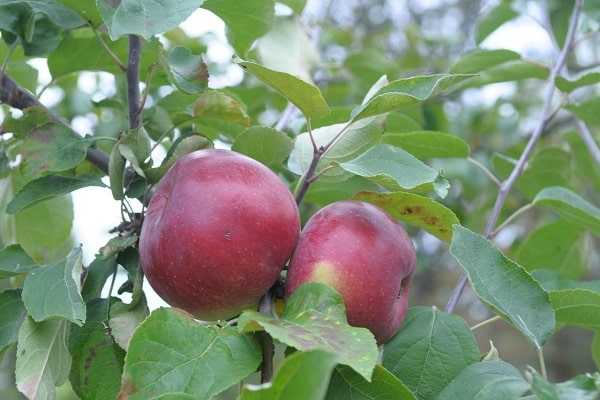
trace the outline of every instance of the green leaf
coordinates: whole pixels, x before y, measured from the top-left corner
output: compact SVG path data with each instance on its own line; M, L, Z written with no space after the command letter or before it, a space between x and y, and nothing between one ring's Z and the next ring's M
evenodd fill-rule
M20 245L14 244L16 245L10 245L0 250L0 279L16 276L30 271L39 267L28 254L23 249Z
M229 42L238 54L243 55L254 41L269 31L274 21L275 7L275 0L254 0L250 2L234 0L206 0L202 7L214 13L225 22L226 28L226 34Z
M189 136L179 136L170 148L160 167L143 170L150 184L155 183L159 181L173 164L180 158L187 154L197 150L210 148L214 147L211 141L205 137L201 135L194 134Z
M556 314L556 320L557 322L594 330L600 330L600 292L584 289L564 289L566 290L550 291L549 296Z
M97 255L95 259L90 264L87 269L87 274L82 289L82 297L86 302L94 298L100 297L106 281L108 277L116 273L117 269L116 255L109 257L103 258L102 255Z
M286 5L292 9L296 14L301 14L305 6L307 1L305 0L283 0L278 2Z
M269 32L259 40L256 50L260 62L263 66L274 70L288 73L307 82L313 82L312 77L312 73L319 63L319 56L306 31L298 18L292 17L280 17L275 19L275 22Z
M501 64L483 71L471 79L460 86L461 90L470 87L479 87L493 83L504 82L514 82L527 79L535 79L547 80L549 72L548 69L540 63L526 60L513 60Z
M579 88L593 85L600 82L600 72L593 72L584 74L579 77L575 79L568 79L561 76L558 76L555 81L555 84L558 89L564 92L571 92Z
M460 223L457 216L449 209L442 204L429 198L414 194L405 192L358 192L352 199L368 202L374 204L383 209L393 217L424 229L431 234L444 241L450 242L452 237L452 226Z
M120 140L118 140L112 148L110 153L108 167L109 182L113 199L120 200L124 199L124 180L126 160L121 153L119 146Z
M105 320L109 305L107 299L95 299L87 305L87 311L86 324L81 327L77 327L72 330L70 338L70 351L73 356L73 360L69 378L73 389L81 399L116 399L120 389L122 372L125 353L115 342L110 329Z
M579 133L575 132L569 132L564 135L564 137L568 143L572 155L572 159L575 166L575 173L586 181L589 181L595 191L600 193L600 168L590 168L590 165L594 165L595 161L587 145L584 141Z
M203 0L122 0L118 1L106 0L97 0L97 6L112 39L115 40L122 36L129 34L139 35L148 40L153 36L169 30L177 26L190 16L203 2Z
M102 24L102 20L99 14L96 4L96 0L58 0L58 2L68 7L73 11L77 13L80 17L86 21L90 22L93 27L97 27Z
M112 330L112 335L115 342L122 348L127 350L132 335L135 330L144 320L149 314L149 310L146 301L140 301L132 307L131 304L125 304L121 302L117 302L110 307L110 317L109 324Z
M172 397L202 399L208 399L231 386L255 371L261 361L260 348L251 335L238 333L236 328L201 325L188 314L176 309L159 308L153 311L150 315L135 331L130 341L124 367L121 397L131 399L145 399L149 397Z
M55 260L65 256L72 248L70 237L73 218L73 206L70 196L60 196L29 207L14 215L9 215L5 213L0 213L0 220L2 220L2 240L11 243L19 243L23 249L35 262L40 263L46 260ZM16 170L12 170L11 178L0 183L1 187L0 196L9 196L12 191L11 186L20 187L19 176L15 174Z
M405 190L423 193L434 191L443 199L446 195L450 184L435 170L405 151L392 145L382 144L374 147L352 160L339 163L340 167L351 173L368 178L393 191Z
M384 116L377 116L349 124L336 124L314 129L312 133L317 148L326 146L336 138L340 132L343 132L332 147L322 157L315 172L319 173L334 162L342 162L351 160L380 142L385 120ZM307 171L312 161L314 153L313 145L309 134L305 132L296 137L293 151L288 162L288 168L293 172L301 175ZM347 179L352 175L340 168L335 168L327 171L318 179L322 181L338 181Z
M562 187L549 187L540 191L534 199L533 204L537 206L548 207L555 211L564 218L596 233L600 235L600 208L593 205L569 189Z
M347 322L343 300L337 291L331 287L317 283L307 283L299 287L287 301L281 318L277 319L269 315L250 310L244 311L239 318L238 325L240 332L249 332L263 329L275 339L300 351L323 350L337 355L337 362L349 366L366 379L370 379L377 357L377 345L371 332L364 328L351 327Z
M600 105L600 98L595 98L595 97L590 100L582 103L576 104L568 104L564 107L576 116L576 117L588 124L597 126L600 125L600 116L597 112L598 108Z
M434 308L424 307L413 307L409 310L402 328L389 342L384 345L382 365L403 382L414 394L418 399L432 399L460 373L466 367L480 360L480 356L476 341L470 329L464 320L457 316L446 314Z
M140 176L144 177L145 175L143 169L147 164L147 161L150 156L151 146L151 140L143 126L130 131L114 145L118 147L121 154L126 160L130 162L132 167Z
M52 317L62 317L80 326L84 323L86 314L85 305L81 296L81 278L83 270L81 248L77 247L69 254L66 259L49 264L30 272L25 279L22 297L26 308L34 321L39 322Z
M451 75L438 74L434 75L417 76L393 81L381 88L365 103L355 108L352 112L352 120L356 121L360 119L402 109L418 104L447 90L452 86L456 84L472 77L472 75Z
M571 161L572 155L562 149L554 147L546 147L539 151L528 164L526 168L517 180L516 187L531 200L544 188L552 186L568 186L572 181L572 170ZM508 177L514 168L516 160L495 153L492 163L495 170L503 177Z
M34 128L26 137L21 147L23 161L24 175L35 177L44 172L49 171L58 172L67 170L75 167L85 159L88 147L92 144L93 139L80 137L68 127L55 123L50 123L38 128Z
M414 156L420 159L439 158L467 158L470 152L469 145L461 138L446 133L433 131L411 131L413 132L393 133L387 133L382 137L382 142L399 147L410 153Z
M272 383L259 386L253 386L247 385L243 388L240 400L299 400L322 399L325 395L331 374L338 358L335 353L319 350L311 350L304 352L296 352L285 358L277 370Z
M452 66L450 72L454 74L471 74L480 72L492 67L495 67L505 62L522 59L520 55L514 51L502 49L492 50L480 49L476 49L462 55L459 61Z
M472 364L463 370L439 395L436 400L454 400L459 398L466 399L488 400L495 399L514 399L519 398L529 389L529 385L523 378L517 369L508 363L501 361L487 361Z
M519 16L518 12L512 9L510 2L501 2L500 4L493 8L480 18L478 22L475 40L477 45L481 44L488 36L506 22Z
M600 368L600 332L596 331L591 346L592 354L591 354L594 360L594 362L597 368Z
M544 269L556 271L568 278L577 279L587 272L590 258L588 235L585 230L579 226L568 221L558 220L540 227L531 232L529 236L519 245L514 259L529 271Z
M371 381L369 382L349 368L344 366L338 366L334 371L325 400L351 399L354 400L417 400L417 398L402 382L391 373L380 365L376 365Z
M273 70L256 63L245 61L236 57L234 61L243 68L247 72L254 76L268 86L275 90L300 110L306 118L316 118L330 114L330 109L321 92L317 87L309 83L286 72Z
M73 73L84 71L102 71L118 75L124 73L119 65L102 46L97 38L90 31L90 36L78 35L66 36L61 41L58 47L48 55L48 67L54 81ZM157 38L144 43L141 54L140 65L140 79L146 79L147 73L151 69L151 65L156 64L159 60L159 55L162 50L162 46ZM105 35L101 35L105 45L122 64L126 65L129 45L126 37L116 41L111 40ZM152 77L156 79L157 73Z
M29 399L51 399L56 398L55 387L62 385L67 380L72 360L67 345L71 323L61 318L54 318L35 323L31 317L27 317L24 322L19 332L15 373L17 389Z
M246 126L250 126L250 119L243 107L237 100L221 91L217 90L206 90L196 99L193 105L193 117L198 118L202 118L202 122L205 123L207 119L212 119L234 123Z
M17 342L19 330L23 322L27 315L27 312L21 299L21 289L9 289L0 292L0 353L8 346L15 344Z
M98 175L85 175L73 177L69 177L57 175L47 175L27 183L15 196L9 203L6 208L7 213L12 214L43 201L60 196L85 187L93 186L106 187Z
M555 315L547 293L533 277L520 265L505 257L499 249L489 240L459 225L455 225L450 252L465 270L473 288L480 300L501 317L523 333L533 346L538 349L542 347L553 334L555 323Z
M179 46L175 46L169 53L166 59L161 59L163 66L167 72L172 83L185 92L190 93L197 93L207 88L209 77L208 67L201 56L192 54L187 48Z
M585 289L593 291L600 292L600 280L595 280L577 281L566 278L556 271L544 269L532 271L532 275L543 287L547 292L568 289Z
M574 399L581 400L597 400L600 393L600 374L598 373L575 376L570 380L555 384L547 381L536 371L529 367L528 371L531 376L531 390L537 396L536 398L542 400L570 400Z
M236 139L232 146L232 150L246 155L259 161L267 166L271 166L281 164L290 154L293 148L293 142L288 135L273 128L262 126L252 126L240 134Z
M10 45L17 44L22 45L25 55L29 56L46 54L54 50L60 41L63 28L72 29L84 25L85 21L68 8L53 0L43 1L25 0L23 1L3 1L0 5L0 28L3 32L3 40Z

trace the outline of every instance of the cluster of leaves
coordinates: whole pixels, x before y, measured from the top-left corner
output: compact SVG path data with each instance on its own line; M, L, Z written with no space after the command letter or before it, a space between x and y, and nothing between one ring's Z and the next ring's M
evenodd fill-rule
M315 45L301 23L305 0L280 1L291 13L277 16L274 0L242 2L235 0L88 0L4 1L0 5L0 30L3 38L0 95L5 115L0 144L1 207L0 294L0 347L5 355L16 349L16 386L27 398L50 399L67 380L79 398L211 398L249 377L267 359L257 337L266 334L286 349L270 383L242 386L240 399L375 398L379 399L530 398L550 399L595 398L600 390L600 374L580 375L560 384L549 382L542 351L554 333L567 324L595 331L600 330L600 282L581 280L590 271L592 235L600 235L600 209L589 202L600 194L599 152L588 126L598 126L594 85L600 82L600 74L584 69L579 77L568 76L567 56L576 57L575 38L595 33L593 6L562 4L552 11L548 31L563 49L550 66L529 61L515 51L478 48L466 53L445 73L404 76L389 66L371 82L352 83L361 73L356 57L347 57L345 65L323 66ZM443 313L435 307L412 306L401 331L379 351L368 330L348 326L341 297L329 287L315 284L303 286L289 299L279 317L246 310L236 321L202 324L175 308L148 309L136 247L140 216L131 205L146 201L148 191L180 156L218 143L263 162L281 176L301 201L303 217L336 200L352 198L376 204L418 232L426 232L444 244L465 273ZM467 135L453 133L441 106L471 89L499 82L535 82L547 90L527 144L521 139L508 149L478 148ZM540 358L539 369L518 370L493 349L483 355L466 320L452 314L466 282L494 316L522 334ZM71 235L73 209L69 192L91 186L106 188L122 206L123 217L113 237L85 267L81 247L73 246ZM187 36L178 26L199 7L212 12L226 24L228 41L237 55L232 61L247 74L239 85L221 89L208 88L211 60L204 60L205 43ZM92 70L114 77L113 93L79 108L98 117L94 132L80 137L62 117L69 102L78 102L77 77ZM476 38L478 46L497 29L520 15L515 4L506 0L480 18ZM46 89L60 89L64 99L51 110L26 91L37 92L37 71L27 63L34 58L45 58L52 78ZM511 259L491 239L511 225L527 227ZM129 277L118 293L131 292L131 302L113 296L114 278L121 266ZM590 351L600 365L600 338L597 334ZM331 78L317 86L312 79L316 69ZM549 124L565 114L567 130ZM167 151L161 163L152 160L158 147ZM489 168L475 159L484 151L489 154ZM478 172L455 171L458 165L474 165ZM485 184L475 184L474 173L487 178ZM378 69L368 65L366 77ZM278 122L267 124L274 112Z

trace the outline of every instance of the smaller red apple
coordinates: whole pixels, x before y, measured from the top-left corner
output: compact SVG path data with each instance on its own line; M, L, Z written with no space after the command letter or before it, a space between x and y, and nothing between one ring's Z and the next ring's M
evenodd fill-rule
M369 328L379 344L385 343L398 331L406 315L411 282L416 264L415 250L410 238L400 223L379 208L371 204L357 201L340 201L324 207L311 217L304 227L297 246L291 258L286 279L286 297L290 296L300 285L310 282L317 282L330 285L340 293L345 303L349 325Z

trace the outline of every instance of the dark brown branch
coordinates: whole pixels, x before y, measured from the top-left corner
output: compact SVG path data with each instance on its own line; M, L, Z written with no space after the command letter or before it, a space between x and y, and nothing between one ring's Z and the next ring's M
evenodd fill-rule
M129 35L129 48L128 63L126 72L128 100L129 118L129 125L131 130L139 126L141 122L141 99L139 83L140 81L140 64L142 48L142 40L139 36L133 35Z
M6 104L12 107L23 110L30 107L35 106L41 107L51 116L53 120L70 128L68 122L61 118L46 107L32 94L18 84L11 78L7 74L0 71L0 103ZM108 155L96 148L88 148L86 158L87 160L106 174L108 173Z

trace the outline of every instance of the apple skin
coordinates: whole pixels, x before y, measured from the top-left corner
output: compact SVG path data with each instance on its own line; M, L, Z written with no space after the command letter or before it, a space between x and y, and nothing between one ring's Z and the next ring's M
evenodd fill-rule
M369 203L348 200L330 204L317 212L306 223L291 259L286 278L286 299L301 285L310 282L317 282L330 285L340 293L345 303L349 325L368 328L374 335L379 345L385 343L398 331L406 316L410 287L416 264L415 252L411 239L401 225L383 210Z
M287 186L266 166L246 156L227 150L210 149L196 151L184 156L173 165L160 181L147 208L139 239L140 262L145 275L155 292L170 305L187 311L199 319L209 321L234 317L244 309L255 307L260 298L274 284L294 249L300 233L300 219L297 205Z

